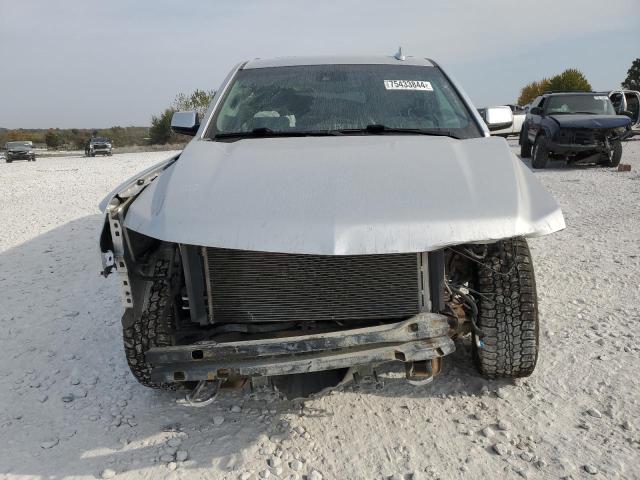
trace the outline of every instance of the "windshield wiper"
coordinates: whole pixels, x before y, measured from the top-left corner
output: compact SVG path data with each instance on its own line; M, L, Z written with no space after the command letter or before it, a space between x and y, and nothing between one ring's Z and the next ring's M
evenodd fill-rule
M253 138L276 137L293 137L316 136L331 136L342 135L341 132L332 130L322 131L279 131L273 130L267 127L261 127L245 132L232 132L218 133L214 135L213 139L232 139Z
M437 129L402 128L388 127L381 124L369 124L365 128L353 129L343 129L339 130L340 133L347 134L401 134L416 135L439 136L443 136L459 139L461 138L454 134L449 130Z

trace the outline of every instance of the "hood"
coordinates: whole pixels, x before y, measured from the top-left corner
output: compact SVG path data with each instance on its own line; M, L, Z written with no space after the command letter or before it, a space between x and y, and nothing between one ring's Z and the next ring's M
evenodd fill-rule
M551 115L549 116L563 128L577 128L600 129L607 129L625 127L631 124L631 121L628 117L620 115L609 115L571 114L564 115Z
M380 136L361 136L248 139L230 143L193 140L175 163L169 165L133 202L124 221L127 228L161 240L214 247L276 252L334 255L401 253L428 251L449 245L506 238L521 235L532 236L543 235L564 228L564 219L556 202L527 169L512 153L504 139L495 137L463 140L441 137L384 135Z

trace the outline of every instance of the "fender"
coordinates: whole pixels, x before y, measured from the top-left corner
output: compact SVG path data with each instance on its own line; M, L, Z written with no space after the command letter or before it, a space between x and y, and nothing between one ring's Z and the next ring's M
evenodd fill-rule
M100 208L105 214L99 241L103 269L101 273L104 277L108 277L114 268L118 271L121 290L121 300L125 310L122 320L125 328L132 323L136 315L141 313L143 295L146 288L145 283L150 283L146 279L138 275L129 275L129 271L132 267L133 253L129 233L123 225L123 221L130 205L162 172L174 165L180 155L178 154L147 169L125 181L110 193L100 204Z

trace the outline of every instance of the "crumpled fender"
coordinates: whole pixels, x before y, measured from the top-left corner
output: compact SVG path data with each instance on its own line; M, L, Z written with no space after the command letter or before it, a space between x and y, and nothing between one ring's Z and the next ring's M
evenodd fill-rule
M100 202L98 206L101 212L105 213L109 202L117 195L123 198L127 198L138 193L163 170L164 170L179 158L180 154L174 156L159 162L129 178L120 184L115 188Z

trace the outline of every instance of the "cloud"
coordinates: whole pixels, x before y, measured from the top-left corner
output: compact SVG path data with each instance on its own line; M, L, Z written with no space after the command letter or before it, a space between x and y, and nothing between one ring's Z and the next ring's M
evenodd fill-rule
M164 0L144 1L112 0L108 1L74 0L56 2L33 0L3 5L0 17L0 58L17 73L3 77L4 88L12 93L0 110L0 126L95 126L147 124L151 115L170 103L176 93L201 88L216 88L229 69L239 60L261 57L337 53L393 54L400 44L408 54L432 57L455 69L459 77L466 76L464 66L513 56L532 49L553 46L555 58L567 44L585 35L636 28L640 18L634 0L610 0L604 11L600 2L539 0L534 8L525 10L520 2L489 0L379 2L360 0L325 2L295 0L193 1L186 3ZM534 65L526 78L538 78ZM613 16L606 12L625 12Z

